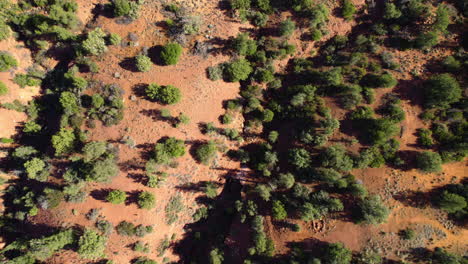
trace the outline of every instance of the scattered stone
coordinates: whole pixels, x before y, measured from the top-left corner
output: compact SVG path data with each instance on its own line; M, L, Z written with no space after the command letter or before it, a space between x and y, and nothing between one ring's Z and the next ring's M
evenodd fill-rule
M136 101L137 99L138 98L134 95L132 95L128 98L132 101Z
M121 76L122 75L118 72L115 72L114 74L114 78L120 78Z

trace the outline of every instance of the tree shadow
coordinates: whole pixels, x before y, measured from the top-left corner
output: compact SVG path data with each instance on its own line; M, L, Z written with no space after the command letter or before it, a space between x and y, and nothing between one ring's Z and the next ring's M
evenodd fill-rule
M425 193L420 191L410 190L406 190L404 191L398 192L397 194L393 195L393 198L403 204L407 206L409 206L424 209L422 208L427 208L430 201L430 198L429 193Z
M140 113L148 117L151 117L153 121L162 121L167 123L172 126L174 126L177 124L178 120L176 117L170 116L163 116L161 110L157 109L142 109L144 110L140 110Z
M147 177L142 173L130 173L126 176L129 178L133 180L133 182L138 183L145 183Z
M159 45L157 45L148 49L148 56L154 64L161 66L165 66L165 64L162 60L160 55L162 50L163 46Z
M128 192L127 193L127 199L125 201L125 205L137 204L138 200L138 197L141 192L142 191L136 190Z
M119 63L119 66L124 69L133 72L139 72L136 66L136 61L134 57L127 57Z
M112 189L108 188L106 189L97 189L90 192L90 196L94 198L95 200L102 201L106 201L106 198L110 191L112 191Z
M132 87L132 90L135 96L142 98L147 98L146 91L147 86L148 88L148 84L142 83L138 83Z

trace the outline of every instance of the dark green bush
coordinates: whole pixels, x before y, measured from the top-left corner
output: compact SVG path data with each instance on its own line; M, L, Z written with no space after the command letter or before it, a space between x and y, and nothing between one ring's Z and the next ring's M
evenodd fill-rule
M209 141L209 142L202 145L197 148L195 154L195 158L200 162L204 164L208 164L216 155L217 149L215 142L211 141Z
M95 230L86 229L83 235L79 238L78 243L78 248L77 252L82 258L89 259L96 259L101 258L105 256L104 251L106 247L107 238L98 234Z
M445 73L433 76L428 80L426 82L424 86L425 106L429 108L440 107L447 108L451 104L458 101L462 95L462 91L459 84L457 80L450 75Z
M311 161L310 154L306 149L300 148L295 148L289 151L289 162L294 166L299 169L303 169L309 167Z
M142 191L138 196L138 202L137 200L138 205L140 208L149 210L155 207L156 205L156 201L155 196L151 193L146 191Z
M356 8L353 3L349 0L343 0L342 13L343 18L344 18L347 20L351 20L356 12Z
M107 201L113 204L120 204L125 202L126 198L126 194L124 191L118 190L113 190L109 192L106 198Z
M224 73L228 81L233 82L237 82L242 80L246 80L249 76L253 69L250 64L246 59L237 59L226 65L225 70L224 68Z
M6 85L2 82L0 80L0 96L6 95L8 93L8 89Z
M149 84L146 89L146 95L151 99L156 100L164 104L175 104L179 102L182 96L180 91L178 88L171 85L163 86L158 85L154 83L153 84Z
M289 17L288 19L283 21L279 24L279 28L278 28L280 36L291 36L294 31L296 27L295 22L293 22Z
M179 58L182 53L182 48L179 44L175 43L169 43L164 46L163 47L160 55L161 59L165 65L174 65L178 63Z
M251 5L251 1L249 0L230 0L230 5L232 9L245 9L243 10L249 9Z
M383 205L381 200L379 196L373 195L361 200L358 204L358 210L356 213L356 221L361 223L370 224L379 224L385 221L389 214L389 209Z
M134 236L135 234L135 225L131 223L126 221L121 221L116 227L117 232L119 235L128 236Z
M250 56L255 54L257 50L257 44L254 40L249 38L248 34L244 33L240 33L236 36L237 37L232 39L231 44L231 48L239 54L239 55L244 56Z
M17 61L13 56L6 52L0 52L0 72L3 72L7 71L11 68L19 66Z
M138 71L143 72L148 72L151 68L153 64L150 58L144 55L140 54L135 57L135 61Z
M361 81L361 85L370 87L375 88L392 88L397 85L398 81L395 79L391 73L385 73L381 75L374 74L370 73L363 77Z
M154 158L157 164L169 164L172 159L175 158L183 156L185 153L185 148L184 141L182 140L177 139L173 137L169 137L171 138L167 138L164 142L156 144L154 150Z
M87 37L82 43L82 47L84 51L92 55L100 55L107 51L106 41L105 40L106 34L100 27L96 28L92 31L88 32Z
M438 153L429 151L425 151L418 154L416 158L416 167L423 172L426 173L438 172L442 171L442 166L441 168L442 161L440 156Z

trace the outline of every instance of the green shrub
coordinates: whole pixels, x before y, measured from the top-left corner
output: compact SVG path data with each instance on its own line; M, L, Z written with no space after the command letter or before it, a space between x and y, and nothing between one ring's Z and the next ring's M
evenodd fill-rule
M98 220L96 223L96 228L104 235L109 235L111 234L113 230L113 226L112 223L106 220Z
M461 69L462 65L461 62L456 59L452 56L447 56L442 62L443 67L448 71L453 72L455 72Z
M170 43L163 46L163 47L160 55L161 59L165 65L174 65L178 63L179 58L182 53L182 48L179 44L175 43Z
M425 147L429 147L433 146L434 142L432 138L432 131L428 129L421 128L417 130L418 142L421 146Z
M378 87L387 88L392 88L397 85L398 81L395 79L391 73L385 73L381 75L378 75L370 73L363 77L362 81L361 79L361 85L366 86L374 88L380 88Z
M436 205L449 213L453 213L464 210L467 206L467 202L465 198L463 196L453 193L447 192L449 191L445 191L441 193L441 194L436 200Z
M286 219L287 215L287 213L284 207L283 203L282 203L278 200L274 200L272 206L272 215L275 220L282 220Z
M35 78L26 74L16 74L13 80L16 84L17 84L22 88L26 87L27 86L38 86L42 83L41 79Z
M119 170L118 166L117 166L115 161L112 156L102 160L98 160L93 163L91 168L88 174L85 175L85 177L86 181L107 182L109 182L111 178L115 177L118 174Z
M424 96L425 106L429 108L440 107L446 108L451 104L458 101L462 96L462 90L457 80L450 75L445 73L433 76L428 80L426 82L424 86Z
M310 154L306 149L300 148L294 148L289 151L289 162L298 169L303 169L309 167L311 162Z
M144 257L140 257L136 259L133 263L134 264L157 264L157 262L148 258Z
M146 95L151 99L156 100L164 104L175 104L179 102L182 96L180 91L178 88L171 85L163 86L158 85L153 83L153 84L148 85L146 89Z
M323 36L322 32L320 30L316 29L312 29L310 33L311 37L312 40L315 41L319 41Z
M69 153L74 150L75 144L75 140L76 138L73 130L72 129L68 129L62 128L58 133L52 136L52 140L51 141L53 146L55 150L55 155L58 156Z
M230 0L230 5L232 9L245 9L243 10L249 9L251 4L251 0Z
M207 165L216 155L217 149L216 143L212 141L208 141L210 142L203 144L197 148L195 154L195 158L200 162Z
M4 72L9 70L10 68L19 66L17 61L13 56L6 52L0 52L0 72Z
M421 34L417 36L414 42L415 47L421 49L429 49L438 44L439 40L439 38L438 33L434 31L432 31L425 33L421 33Z
M419 153L416 158L416 167L420 170L425 173L439 172L443 170L441 166L442 162L441 158L439 154L435 152L425 151L426 152Z
M144 55L142 55L140 54L135 57L136 66L139 72L148 72L151 68L153 64L150 58Z
M86 229L83 235L79 238L78 243L78 249L77 251L80 256L86 259L96 259L101 258L105 256L104 251L106 248L107 238L99 234L93 230Z
M100 28L98 27L88 33L87 38L82 42L82 46L85 52L86 52L92 55L99 55L107 51L107 48L105 39L106 35L104 31Z
M36 133L41 131L42 127L40 125L33 121L29 121L25 123L23 130L24 133Z
M120 45L122 41L122 38L116 33L111 33L109 36L109 41L110 45Z
M352 252L343 245L345 244L339 243L331 243L333 244L328 244L325 250L323 258L327 264L347 264L351 263L352 256Z
M182 140L177 139L173 137L171 137L166 139L163 143L158 143L155 145L154 152L154 158L157 164L169 164L172 159L175 158L183 156L186 153L185 148L184 141Z
M237 82L242 80L246 80L249 76L251 72L252 73L253 69L249 62L245 59L241 58L243 59L238 59L231 62L231 63L227 64L224 70L224 73L228 81L233 82Z
M117 232L119 235L128 236L134 236L136 231L135 230L135 225L131 223L126 221L121 221L116 227Z
M249 38L248 34L244 33L240 33L232 40L231 44L231 48L239 54L239 55L244 56L250 56L255 54L257 50L257 45L255 40Z
M221 119L221 123L224 124L228 124L232 123L233 119L232 115L231 115L227 113L223 115L222 115Z
M291 36L294 31L296 27L295 22L294 22L289 18L286 20L281 22L279 26L279 32L280 36Z
M37 179L38 174L45 169L46 165L46 163L42 160L38 158L34 158L24 163L24 167L26 171L28 178L33 179Z
M113 6L114 16L118 17L127 15L129 14L131 9L130 2L129 0L113 0L112 2Z
M432 25L433 29L434 30L442 32L444 32L446 31L448 26L450 23L450 16L448 7L444 4L439 4L439 5L436 11L436 18L434 24Z
M343 0L342 13L343 18L344 18L347 20L351 20L356 12L356 8L353 3L349 0Z
M383 205L381 200L379 196L373 195L361 200L358 204L358 210L356 213L356 221L361 222L367 224L379 224L385 221L389 214L389 209Z
M390 2L386 2L385 5L383 18L388 20L391 19L395 19L399 18L402 14L402 12L398 9L394 3Z
M2 82L0 80L0 96L6 95L8 93L8 89L6 85Z
M151 193L146 191L142 191L138 196L138 200L137 202L140 208L149 210L155 207L156 205L156 201L155 196Z
M216 65L218 66L212 66L207 68L207 74L209 79L213 81L214 81L218 80L222 78L223 71L223 67L220 65Z
M107 201L113 204L120 204L125 202L126 198L126 194L124 191L118 190L113 190L109 192L106 198Z
M80 110L80 106L78 104L78 99L75 94L71 92L65 91L60 94L60 96L59 101L62 107L64 114L69 115L77 114Z
M88 143L84 146L82 150L83 152L84 161L89 162L95 160L99 158L107 152L107 143L105 142L94 141Z
M407 240L411 240L415 238L416 237L416 233L413 229L407 228L405 229L400 231L400 234L403 239Z
M5 21L0 20L0 41L4 40L10 37L11 33L10 27L4 22Z

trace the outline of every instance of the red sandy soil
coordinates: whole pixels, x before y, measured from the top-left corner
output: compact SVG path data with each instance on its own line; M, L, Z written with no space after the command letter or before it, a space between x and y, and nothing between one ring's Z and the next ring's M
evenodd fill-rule
M160 188L151 189L134 180L130 175L141 174L146 160L142 158L157 140L165 136L171 136L186 140L188 151L194 141L209 140L209 136L201 134L198 126L200 122L213 122L219 127L218 117L223 114L222 101L238 97L239 83L212 82L206 78L205 69L229 59L226 55L211 55L206 59L190 54L189 48L185 49L180 62L174 66L155 66L147 73L134 72L120 68L119 63L126 58L136 56L143 48L168 43L163 30L154 24L165 19L158 11L160 7L159 3L146 4L139 19L128 25L115 24L115 19L100 16L95 24L112 33L117 33L125 39L129 33L138 34L138 47L110 47L109 52L95 59L101 68L98 74L86 74L85 77L107 83L118 83L125 90L125 118L119 125L111 127L98 126L90 131L92 140L109 140L120 148L119 164L130 162L136 164L139 169L127 170L124 165L119 175L109 184L89 184L88 190L118 189L130 192L146 190L156 194L157 207L149 211L137 208L135 203L128 205L113 205L91 197L81 204L63 203L56 209L41 212L34 220L56 226L93 226L84 216L91 208L101 208L101 215L115 225L124 220L137 224L154 225L156 232L139 239L120 236L114 232L109 238L106 254L117 263L128 263L131 259L143 255L161 261L155 250L163 238L175 234L176 240L184 233L183 225L192 221L191 216L197 207L195 200L199 193L183 192L174 187L187 183L196 183L202 181L222 181L226 173L239 168L240 164L230 161L220 152L212 167L197 164L189 154L177 160L180 165L176 168L161 168L170 175ZM371 193L381 194L387 204L394 208L386 224L375 226L362 226L347 222L333 219L311 223L296 221L302 228L299 233L287 232L267 221L266 230L276 243L277 253L285 253L288 249L286 243L311 239L333 242L343 241L350 249L359 250L370 245L369 238L385 243L398 244L396 234L400 229L417 224L430 224L447 233L447 238L435 241L433 246L455 244L460 249L466 248L466 231L456 227L447 228L441 224L446 216L437 214L431 209L418 209L405 205L394 199L392 195L407 190L427 190L453 181L453 177L466 176L466 163L444 164L444 173L423 175L413 170L403 171L386 168L359 170L352 172L367 186ZM135 100L130 100L130 96L135 94L134 87L138 84L154 83L162 85L170 84L180 88L183 95L182 101L174 106L165 107L175 116L182 112L191 118L190 124L175 128L163 121L154 120L155 115L142 113L162 108L162 106L139 97ZM201 32L211 31L209 35L223 39L236 35L241 30L249 27L226 17L217 7L217 1L181 1L195 13L203 17L204 22ZM417 128L425 126L416 116L422 111L413 101L405 100L403 106L407 115L403 125L405 129L401 139L401 150L416 150L414 133ZM166 225L164 209L170 198L177 194L182 196L186 209L181 213L177 222L171 225ZM354 24L332 15L329 24L329 38L337 34L343 35L349 32ZM56 256L48 263L87 263L74 253L67 251ZM129 245L139 240L150 244L151 254L133 252ZM96 2L78 1L80 5L80 16L84 22L90 17L89 8ZM119 142L127 135L139 145L133 149ZM297 41L298 53L306 57L314 45L301 47ZM242 118L239 114L231 127L241 129ZM333 106L333 115L342 120L344 112ZM397 53L399 58L410 55L420 59L428 58L417 53L403 54ZM237 147L235 143L231 143L220 137L216 138L231 149ZM390 89L377 90L377 106L381 96ZM168 250L164 256L172 260L178 259ZM386 240L379 235L382 230L392 238ZM4 125L3 116L0 111L0 124ZM76 216L71 213L72 208L79 212ZM365 1L356 1L356 5L362 5ZM0 73L2 80L10 78ZM388 252L388 256L393 257L395 252ZM211 29L207 28L208 23L215 26ZM278 67L284 66L286 62L280 62ZM15 94L23 90L12 89ZM22 120L11 116L9 120ZM14 130L0 137L13 134ZM296 31L294 39L301 35ZM334 102L327 100L331 107Z

